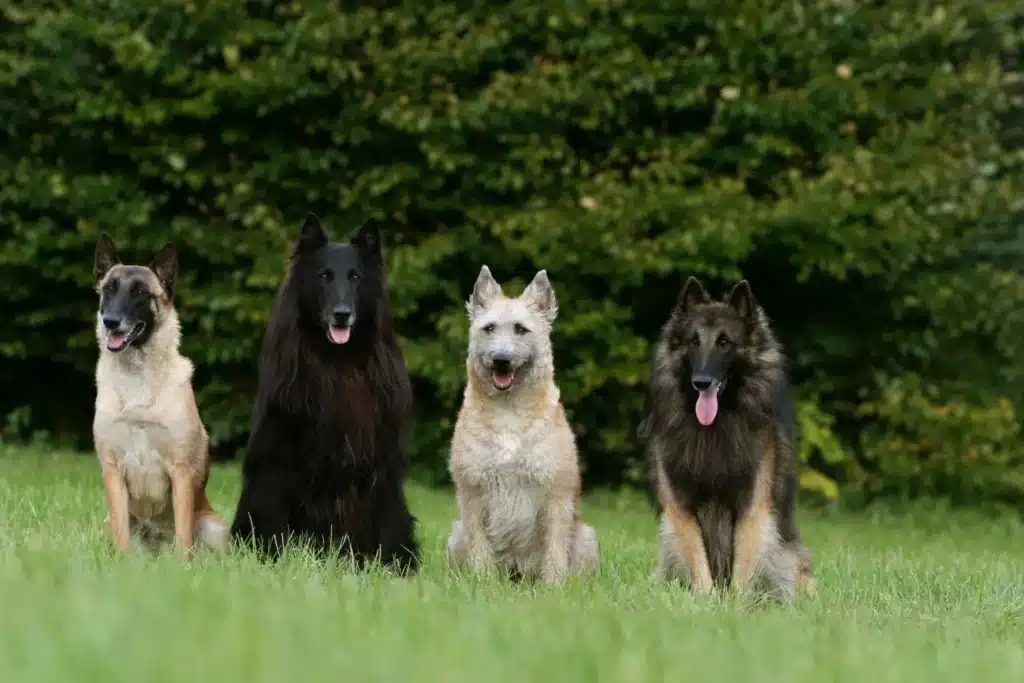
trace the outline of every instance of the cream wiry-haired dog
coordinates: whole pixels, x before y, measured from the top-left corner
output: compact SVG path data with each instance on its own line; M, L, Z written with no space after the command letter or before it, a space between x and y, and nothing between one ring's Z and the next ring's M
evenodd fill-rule
M171 244L163 248L148 267L120 264L112 240L104 234L97 243L94 268L95 285L100 296L96 333L100 351L96 372L97 391L93 429L108 508L107 528L121 550L133 546L154 549L175 540L187 559L191 558L194 541L205 547L225 549L228 541L227 527L208 502L205 489L209 473L208 438L197 408L191 384L193 364L179 352L180 322L171 300L177 268L176 250Z
M449 469L455 483L459 515L447 544L451 560L470 563L475 569L498 568L512 576L539 577L547 584L561 583L569 573L595 571L598 564L598 546L595 531L580 520L578 509L581 483L574 436L567 422L555 381L550 331L557 312L556 298L545 271L541 270L518 298L506 297L486 266L482 268L467 306L471 325L467 366L468 380L453 436Z

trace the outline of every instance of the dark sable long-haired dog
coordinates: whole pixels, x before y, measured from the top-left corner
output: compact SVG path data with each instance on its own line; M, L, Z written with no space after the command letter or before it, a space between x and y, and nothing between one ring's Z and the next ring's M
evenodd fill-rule
M377 556L382 563L404 572L418 567L418 549L414 536L415 520L408 509L403 489L406 461L402 440L412 407L411 383L393 329L380 233L372 223L361 227L348 243L330 242L316 215L307 215L291 257L288 274L279 288L263 342L257 395L243 468L243 488L231 531L236 540L251 541L265 558L277 559L288 537L305 541L320 553L335 551L353 555L360 567Z
M725 302L712 302L698 280L690 277L657 343L649 385L646 412L639 434L646 443L661 513L658 575L683 580L700 592L731 586L740 590L753 582L784 599L792 599L799 585L814 593L810 556L800 540L795 520L796 460L794 445L795 418L782 351L746 280L736 284Z

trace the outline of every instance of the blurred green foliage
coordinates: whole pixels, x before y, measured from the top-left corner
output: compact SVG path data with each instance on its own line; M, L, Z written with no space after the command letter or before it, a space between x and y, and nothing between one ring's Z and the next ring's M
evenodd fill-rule
M441 477L464 378L465 300L482 263L512 292L547 267L562 305L555 332L558 378L591 484L635 483L641 480L635 434L653 339L689 273L719 292L741 276L749 278L787 346L798 391L805 487L826 495L941 495L1019 500L1024 484L1020 405L1024 395L1021 149L1021 12L1013 2L668 0L637 3L614 0L475 2L285 2L209 0L80 0L76 2L3 0L0 4L0 405L11 439L46 435L89 447L95 350L90 265L98 232L111 231L126 258L142 262L168 239L181 246L184 351L197 362L196 389L218 456L233 456L244 445L261 336L290 244L306 211L317 211L339 238L370 215L392 221L386 235L393 301L419 404L410 453L420 471Z

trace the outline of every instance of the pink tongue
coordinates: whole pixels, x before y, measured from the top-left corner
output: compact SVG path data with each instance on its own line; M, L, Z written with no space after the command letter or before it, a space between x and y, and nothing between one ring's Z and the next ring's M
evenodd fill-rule
M715 419L718 411L718 389L717 388L700 391L695 410L698 421L704 426L710 426Z
M115 333L109 333L107 339L107 346L116 349L122 347L128 335L124 332L117 332Z
M351 329L350 327L340 327L332 326L330 329L330 336L333 343L338 344L344 344L349 340Z

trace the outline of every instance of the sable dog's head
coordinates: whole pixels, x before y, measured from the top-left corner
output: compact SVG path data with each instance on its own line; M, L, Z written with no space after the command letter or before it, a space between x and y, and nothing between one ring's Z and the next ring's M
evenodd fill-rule
M308 323L321 328L326 340L335 345L347 344L354 331L363 326L372 330L376 317L376 308L384 295L384 258L378 224L372 220L357 230L348 242L331 242L316 215L311 213L305 219L292 255L291 277L296 290L300 311Z
M485 264L481 270L467 306L470 322L469 362L471 371L477 375L490 393L498 394L547 376L553 371L552 350L550 340L551 328L557 314L557 305L554 291L544 270L539 271L520 295L515 298L506 297Z
M94 265L94 285L100 297L97 320L97 339L109 352L118 353L130 348L143 348L171 311L177 268L177 255L175 246L169 243L159 251L148 266L126 265L120 262L112 239L104 233L97 242Z
M705 426L712 426L718 413L720 396L729 389L731 378L747 376L765 364L777 364L781 358L746 279L735 285L724 302L712 301L698 280L690 276L681 292L672 314L662 331L659 352L659 364L679 382L680 390L694 408L698 421Z

